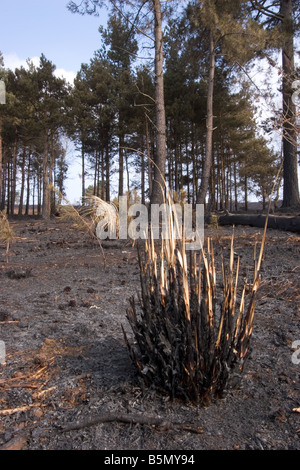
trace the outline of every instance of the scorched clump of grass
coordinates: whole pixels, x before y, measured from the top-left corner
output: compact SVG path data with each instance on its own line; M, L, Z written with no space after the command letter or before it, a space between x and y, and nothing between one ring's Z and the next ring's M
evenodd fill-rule
M233 235L231 242L230 258L227 266L221 261L222 281L221 292L217 293L216 272L216 265L211 239L198 253L185 251L185 245L174 238L171 226L170 237L157 243L151 238L145 244L145 249L138 247L141 285L141 294L138 300L131 298L127 316L134 335L134 342L130 343L125 333L125 338L131 358L147 385L168 393L171 398L181 398L198 403L207 404L213 399L222 396L225 389L233 383L232 379L240 378L249 349L252 332L256 294L259 284L264 237L259 257L254 266L254 279L251 285L244 283L239 289L239 259L235 260Z

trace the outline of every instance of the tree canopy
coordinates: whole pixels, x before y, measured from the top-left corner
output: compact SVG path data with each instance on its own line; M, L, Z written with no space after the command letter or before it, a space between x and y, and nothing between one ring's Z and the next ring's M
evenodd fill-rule
M193 203L202 202L210 210L235 210L242 206L248 210L250 198L258 199L265 208L278 172L282 178L283 207L297 207L299 199L297 152L298 123L293 84L298 76L294 58L294 42L299 30L299 12L290 1L230 1L210 0L185 2L146 0L135 2L117 0L111 1L84 0L68 2L70 12L84 14L99 14L100 8L109 7L108 25L99 29L99 46L88 63L82 64L72 86L55 76L55 65L42 54L38 68L28 61L27 66L12 70L5 69L3 62L0 71L6 87L6 105L0 106L0 206L13 213L17 203L19 213L28 212L31 205L33 210L47 218L55 209L56 195L52 186L57 186L63 195L68 166L66 159L65 139L71 140L81 161L81 204L88 190L108 201L137 190L143 202L161 202L165 182L176 197ZM257 120L258 103L248 70L267 57L282 76L282 113L269 120L267 128L276 122L278 134L282 136L282 148L275 149ZM275 49L282 51L283 69L270 55Z

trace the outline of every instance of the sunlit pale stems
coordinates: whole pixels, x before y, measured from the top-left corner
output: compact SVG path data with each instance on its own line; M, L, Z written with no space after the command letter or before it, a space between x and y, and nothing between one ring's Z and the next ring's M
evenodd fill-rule
M15 235L13 229L12 229L7 217L5 211L1 211L3 212L0 212L0 242L2 241L5 243L6 247L6 261L8 264L8 257L10 246L13 241L15 237Z
M136 345L132 346L125 340L134 361L147 384L151 384L168 392L172 398L179 397L189 398L193 401L206 403L212 399L221 395L228 386L232 370L242 372L249 349L249 343L253 329L255 300L259 281L259 271L257 271L245 314L246 292L247 284L243 284L239 296L239 283L240 257L235 258L233 235L230 244L230 253L227 267L222 257L220 267L215 257L212 241L208 239L206 248L202 245L199 253L186 253L184 240L175 240L171 224L168 239L163 239L155 246L153 236L145 243L145 263L149 265L147 271L141 261L142 312L140 317L136 311L135 303L131 301L131 308L127 314L136 340ZM219 302L217 290L217 278L218 268L223 279L223 299ZM257 262L256 271L261 265ZM141 251L138 259L142 260ZM175 221L170 218L170 224Z

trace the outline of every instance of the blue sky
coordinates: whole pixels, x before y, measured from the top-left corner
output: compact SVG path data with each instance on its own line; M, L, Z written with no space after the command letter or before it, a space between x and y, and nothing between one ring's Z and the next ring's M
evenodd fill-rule
M32 59L35 65L39 65L39 59L42 53L57 67L56 73L72 82L82 63L88 63L93 56L95 51L101 47L101 37L98 31L99 25L106 25L107 11L104 7L100 12L98 17L87 15L83 16L69 12L66 6L69 0L0 0L0 49L4 58L4 66L13 70L17 67L25 66L27 58ZM71 203L77 202L81 196L80 159L76 157L73 147L69 143L67 151L67 158L69 165L68 179L66 184L67 196Z
M39 58L42 53L56 65L57 69L75 74L80 69L81 63L88 63L94 52L100 47L100 35L98 31L99 24L106 24L107 12L105 8L100 11L99 17L85 15L73 14L67 10L67 0L0 0L0 17L1 21L0 32L0 50L3 54L6 68L12 68L22 63L28 58Z

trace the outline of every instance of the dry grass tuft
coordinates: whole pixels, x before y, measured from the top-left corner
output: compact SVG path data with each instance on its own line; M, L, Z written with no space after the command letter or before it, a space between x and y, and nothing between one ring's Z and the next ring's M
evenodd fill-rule
M102 253L105 266L106 264L106 260L101 241L96 232L97 224L103 219L107 220L108 230L109 233L114 233L117 229L118 221L116 217L116 210L113 204L104 201L98 197L92 196L87 197L84 205L78 208L69 203L69 201L55 188L52 189L59 194L60 200L64 201L64 204L59 205L58 211L60 216L62 219L71 221L76 228L80 230L83 230L88 233L90 237L98 243Z
M15 235L10 225L6 215L5 211L1 211L3 212L0 212L0 241L5 243L6 247L6 263L8 263L8 255L10 246L13 241L15 237Z

